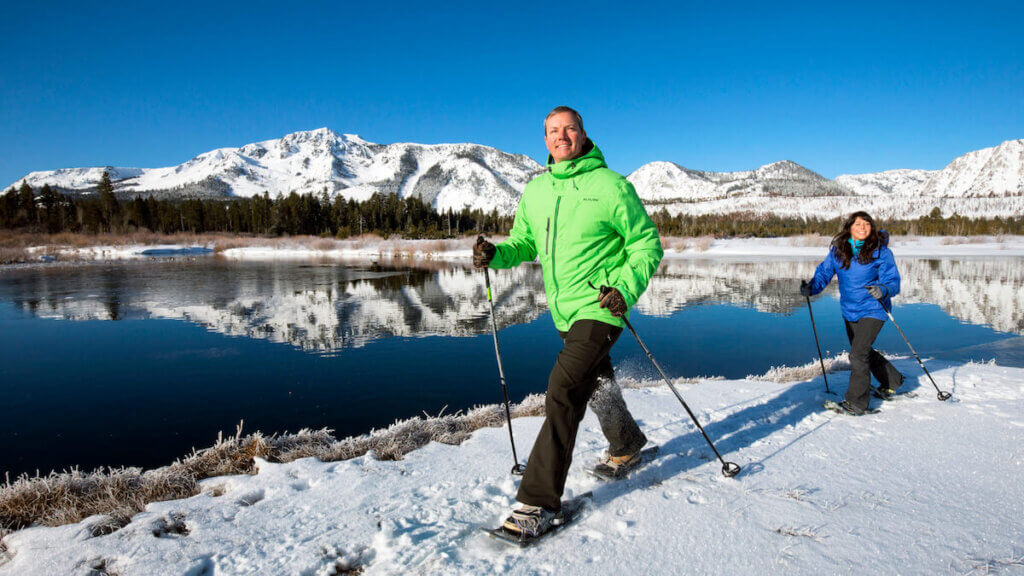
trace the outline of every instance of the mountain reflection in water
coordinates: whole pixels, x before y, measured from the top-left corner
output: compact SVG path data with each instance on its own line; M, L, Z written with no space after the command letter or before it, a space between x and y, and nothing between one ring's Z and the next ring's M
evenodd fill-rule
M388 337L470 336L489 332L488 310L481 273L460 266L406 267L387 269L348 266L213 262L202 263L132 264L17 271L2 279L3 293L21 309L37 317L70 320L118 320L124 318L160 318L185 320L219 333L286 343L307 351L328 354ZM635 307L643 315L667 317L687 307L705 304L730 304L775 314L790 314L805 304L795 287L814 273L815 261L736 262L721 260L677 260L664 262ZM903 289L895 304L931 303L962 322L988 326L1000 332L1024 334L1024 258L952 260L899 260ZM499 327L531 322L547 310L540 266L529 265L493 273L495 308ZM836 293L834 281L825 294Z

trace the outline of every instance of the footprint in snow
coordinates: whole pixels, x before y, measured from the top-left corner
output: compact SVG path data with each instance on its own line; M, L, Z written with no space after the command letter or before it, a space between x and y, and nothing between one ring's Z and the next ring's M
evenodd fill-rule
M243 495L236 501L240 506L244 506L246 507L251 506L259 502L265 498L265 490L259 489Z

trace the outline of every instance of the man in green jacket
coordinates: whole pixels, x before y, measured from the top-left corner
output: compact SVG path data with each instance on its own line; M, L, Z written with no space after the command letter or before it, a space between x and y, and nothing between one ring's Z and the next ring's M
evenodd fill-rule
M658 233L630 182L608 168L600 150L587 137L580 114L571 108L559 106L544 119L545 141L549 154L546 172L528 183L521 198L509 238L496 246L479 237L474 248L474 267L509 268L538 259L542 267L546 295L552 318L565 344L549 377L545 406L546 417L534 445L516 498L520 505L503 524L507 530L534 538L560 520L561 498L570 464L578 427L589 401L611 446L600 466L621 470L636 464L646 439L626 407L614 378L609 352L625 327L622 318L640 297L664 256ZM602 299L594 287L612 287Z

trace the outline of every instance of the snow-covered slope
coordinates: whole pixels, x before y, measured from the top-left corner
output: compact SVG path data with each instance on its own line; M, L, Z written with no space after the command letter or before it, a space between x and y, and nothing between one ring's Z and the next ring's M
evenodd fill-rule
M527 156L508 154L490 147L471 144L426 145L407 143L385 145L370 143L354 135L338 134L326 128L290 134L284 138L206 152L178 166L150 169L126 168L108 168L117 193L124 198L136 195L217 197L222 196L251 196L268 192L272 197L293 192L338 195L363 201L376 192L397 194L401 197L419 197L439 210L468 208L493 209L506 213L513 210L526 183L541 167ZM36 189L46 183L65 191L93 191L105 168L82 168L30 173L23 180Z
M517 480L509 474L508 432L502 428L482 429L460 446L433 443L397 461L378 461L371 454L348 461L325 463L309 458L283 464L259 461L256 475L213 478L203 481L203 493L188 499L150 504L124 527L109 534L100 515L62 527L31 527L5 537L9 559L0 558L0 575L107 574L362 574L366 575L463 574L758 574L786 576L836 574L1019 574L1024 564L1024 506L1019 479L1024 461L1024 370L985 364L927 363L938 384L953 393L953 402L939 402L913 359L894 361L919 396L882 405L880 414L855 418L822 411L823 381L776 383L777 377L676 384L724 457L744 468L736 478L724 479L716 458L669 391L662 387L625 390L624 397L650 439L662 448L656 460L624 481L601 484L583 471L606 447L597 420L589 411L582 424L566 486L566 497L593 490L593 498L577 522L543 544L520 552L490 539L478 529L496 525L514 502ZM541 417L514 419L516 441L529 447L540 428ZM845 390L848 371L830 377L833 388Z
M377 144L322 128L235 148L225 148L206 152L178 166L152 169L107 168L121 197L151 194L161 198L188 196L211 197L248 196L269 192L272 196L294 192L337 195L362 201L376 192L418 197L439 209L477 208L511 215L527 182L543 168L527 156L508 154L489 147L471 144ZM861 208L882 219L919 217L938 207L945 213L975 217L1018 216L1024 212L1024 140L1010 140L998 146L961 155L940 171L905 169L866 174L843 175L831 181L791 161L775 162L753 170L733 172L705 172L662 161L647 163L628 176L651 212L665 208L670 214L771 214L793 217L839 217ZM36 189L46 183L65 192L93 192L104 168L80 168L32 173L12 185L25 181Z
M803 198L817 196L834 196L847 192L835 183L791 161L782 161L762 166L756 170L724 173L691 170L669 162L656 162L644 165L628 177L648 205L686 203L713 202L719 200L741 200L749 198L773 198L780 197Z
M793 217L839 217L861 208L880 218L913 218L928 214L938 206L946 216L955 213L971 217L1018 216L1024 212L1024 140L1010 140L996 147L969 153L957 158L941 171L904 169L857 175L842 175L831 181L791 161L777 162L755 170L725 173L705 172L686 168L670 162L653 162L642 166L628 177L650 210L666 209L670 214L698 215L746 213L752 215L772 214Z
M907 169L899 169L875 173L852 175L841 175L836 178L836 183L848 189L858 196L895 196L908 197L920 195L927 182L936 175L938 171Z
M1024 196L1024 140L1011 140L992 148L988 148L969 153L957 158L932 178L924 188L923 194L930 196L952 197Z

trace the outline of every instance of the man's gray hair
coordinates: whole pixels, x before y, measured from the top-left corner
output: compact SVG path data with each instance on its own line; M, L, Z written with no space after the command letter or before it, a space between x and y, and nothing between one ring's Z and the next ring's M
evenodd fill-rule
M546 121L554 115L559 113L568 112L574 115L579 128L582 132L584 130L582 118L580 114L573 108L566 106L557 106L544 118L544 130L546 135Z

